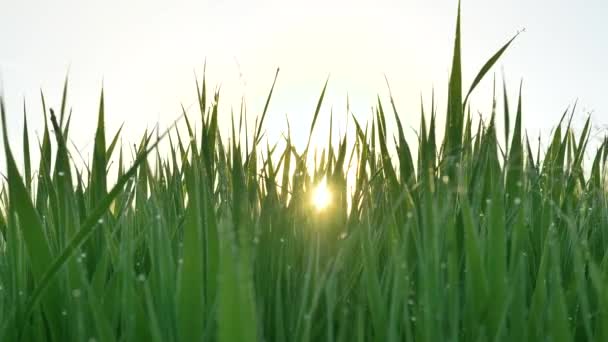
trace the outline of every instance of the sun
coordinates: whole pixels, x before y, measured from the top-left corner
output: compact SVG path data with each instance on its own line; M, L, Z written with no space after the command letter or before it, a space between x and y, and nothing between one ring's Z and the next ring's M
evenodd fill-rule
M324 210L330 204L331 198L331 193L328 187L325 179L318 183L314 189L313 193L312 202L315 207L318 211Z

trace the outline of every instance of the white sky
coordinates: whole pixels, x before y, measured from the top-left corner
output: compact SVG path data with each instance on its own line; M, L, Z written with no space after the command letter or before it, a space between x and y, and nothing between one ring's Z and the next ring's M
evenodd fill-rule
M49 105L58 109L63 78L70 71L69 104L74 110L71 139L87 153L92 143L102 79L105 88L108 135L125 122L124 143L136 143L146 127L152 127L158 122L164 127L179 115L181 103L187 106L195 102L194 71L201 77L203 63L206 58L210 90L221 84L221 123L228 128L230 108L238 109L241 97L245 96L250 117L261 112L277 66L281 69L265 127L272 143L286 128L286 114L290 121L294 136L300 144L305 141L318 96L326 77L331 74L324 110L319 120L319 137L326 133L330 107L334 109L334 128L344 131L346 94L350 95L351 109L362 121L367 119L378 93L385 99L387 93L383 74L388 76L403 123L418 129L421 93L430 104L431 89L436 88L442 130L455 24L457 0L298 1L206 1L42 1L0 0L0 71L9 112L9 133L15 150L20 148L23 99L27 102L30 130L40 134L42 126L39 90L43 88ZM608 54L608 6L605 1L521 0L504 1L464 0L462 6L463 62L464 88L468 86L484 62L518 30L527 28L494 70L499 76L501 66L505 71L514 109L519 80L524 79L524 124L531 136L548 135L565 109L578 98L580 111L574 121L579 127L589 111L597 129L608 125L608 103L606 99L608 68L605 58ZM473 106L488 116L491 100L491 77L482 83L472 99ZM198 118L193 106L192 116Z

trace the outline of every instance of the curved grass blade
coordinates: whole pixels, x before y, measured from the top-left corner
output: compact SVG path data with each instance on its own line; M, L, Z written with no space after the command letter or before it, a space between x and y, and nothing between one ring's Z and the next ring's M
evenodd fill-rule
M487 73L494 65L500 58L507 49L520 33L519 32L513 37L501 48L488 60L480 70L471 85L463 103L463 108L465 107L469 97L473 91Z
M325 94L329 79L329 77L328 76L325 83L317 104L313 118L310 128L309 136L307 144L305 150L304 155L308 151L312 135L320 110Z
M276 81L278 77L279 72L280 68L277 68L273 82L267 98L265 104L258 126L254 135L254 144L256 145L260 142L261 136L261 130L264 120L266 116L270 101L275 87Z

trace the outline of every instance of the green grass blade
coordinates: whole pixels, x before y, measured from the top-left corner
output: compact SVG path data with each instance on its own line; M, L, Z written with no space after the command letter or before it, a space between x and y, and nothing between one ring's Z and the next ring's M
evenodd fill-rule
M476 87L481 81L487 73L501 57L511 44L517 37L520 34L518 33L513 37L494 54L484 65L480 70L471 85L463 103L463 107L466 106L469 97L473 91Z
M23 130L23 149L24 167L24 171L25 185L28 193L31 193L32 174L31 167L31 162L29 142L29 136L27 123L27 119L25 103L24 101L23 114L24 125Z

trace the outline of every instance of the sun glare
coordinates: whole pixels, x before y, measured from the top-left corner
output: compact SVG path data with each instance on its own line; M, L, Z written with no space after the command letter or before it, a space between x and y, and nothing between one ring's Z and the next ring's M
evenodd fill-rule
M316 208L316 209L320 211L326 208L329 204L331 200L331 193L327 186L325 178L322 181L318 183L314 189L312 198L313 204Z

